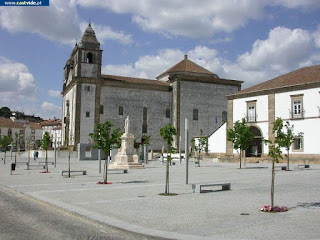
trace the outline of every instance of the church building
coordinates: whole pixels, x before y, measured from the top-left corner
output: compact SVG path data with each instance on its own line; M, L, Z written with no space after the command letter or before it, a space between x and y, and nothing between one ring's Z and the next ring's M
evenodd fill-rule
M88 144L92 142L88 134L94 131L94 125L109 120L114 124L114 128L123 128L126 117L130 117L130 131L136 138L136 143L142 143L144 136L150 136L150 148L156 151L160 151L164 143L159 133L161 128L171 123L176 129L178 134L175 138L175 146L179 147L179 142L184 143L185 118L189 119L189 133L190 139L194 136L199 136L201 129L205 135L209 135L219 127L227 120L228 102L226 96L238 92L241 88L242 81L224 79L220 78L215 74L189 60L187 56L174 66L158 76L155 80L103 74L101 73L102 57L102 51L93 29L89 23L80 42L75 45L65 66L64 71L63 93L62 144L75 146L79 143ZM184 149L183 143L180 148Z

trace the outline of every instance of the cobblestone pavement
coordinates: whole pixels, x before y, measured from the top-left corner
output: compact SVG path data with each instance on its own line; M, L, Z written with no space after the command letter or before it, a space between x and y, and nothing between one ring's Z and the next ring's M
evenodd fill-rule
M292 171L276 170L275 189L275 205L284 205L290 208L289 212L273 214L258 211L259 206L270 204L271 165L265 164L247 164L247 168L239 169L237 164L209 162L202 162L200 169L191 161L189 168L189 184L186 184L185 163L175 165L170 167L170 191L179 195L167 197L158 195L164 191L165 171L165 166L158 162L152 161L143 169L130 170L127 174L113 172L109 174L109 180L113 184L103 185L96 184L103 176L98 171L98 161L80 161L72 159L71 170L87 170L87 175L74 174L71 178L61 175L61 170L67 170L67 159L58 159L56 168L49 166L50 173L40 173L43 169L34 167L30 170L25 170L25 166L19 164L16 171L10 176L9 164L4 165L0 161L0 183L12 189L23 193L57 207L120 228L149 235L173 239L320 239L320 230L318 226L320 219L320 165L311 165L311 169L298 169L297 165L291 164ZM204 182L231 182L231 191L219 191L197 194L192 192L191 183ZM35 166L42 159L36 161L32 161ZM22 157L19 161L26 161Z

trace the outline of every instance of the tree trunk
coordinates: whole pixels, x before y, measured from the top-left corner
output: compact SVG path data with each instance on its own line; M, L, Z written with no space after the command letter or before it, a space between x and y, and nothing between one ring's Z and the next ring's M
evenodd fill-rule
M198 153L198 167L200 167L200 150Z
M166 170L166 179L165 190L165 194L169 194L169 160L170 158L167 153L167 157Z
M47 150L46 151L46 159L45 163L46 167L46 171L48 174L48 163Z
M6 150L4 153L4 165L6 161Z
M108 175L107 170L108 172L108 163L110 154L110 150L108 150L106 154L105 152L106 159L105 160L105 166L104 179L104 183L107 184L107 179Z
M273 209L274 205L274 189L275 173L275 159L273 159L272 164L272 175L271 190L271 209Z
M71 170L70 172L71 168L70 164L71 166L70 159L70 149L69 151L68 160L69 168L68 166L69 170L68 168L69 175L69 179L71 176Z
M287 169L289 172L289 148L287 151Z
M239 153L240 159L240 170L242 168L241 161L242 150L240 148L240 155Z

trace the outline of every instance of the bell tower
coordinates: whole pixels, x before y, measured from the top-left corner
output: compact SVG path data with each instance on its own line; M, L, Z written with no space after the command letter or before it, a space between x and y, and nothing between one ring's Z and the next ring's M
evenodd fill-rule
M94 31L90 23L89 23L82 37L82 38L77 47L76 55L75 60L75 77L95 78L99 79L101 76L102 53L102 51L100 48L100 44L97 39Z

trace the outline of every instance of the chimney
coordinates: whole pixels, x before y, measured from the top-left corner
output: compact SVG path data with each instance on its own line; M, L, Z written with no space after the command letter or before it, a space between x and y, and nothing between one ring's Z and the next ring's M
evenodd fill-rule
M188 55L186 53L184 56L185 61L186 60L188 59Z

